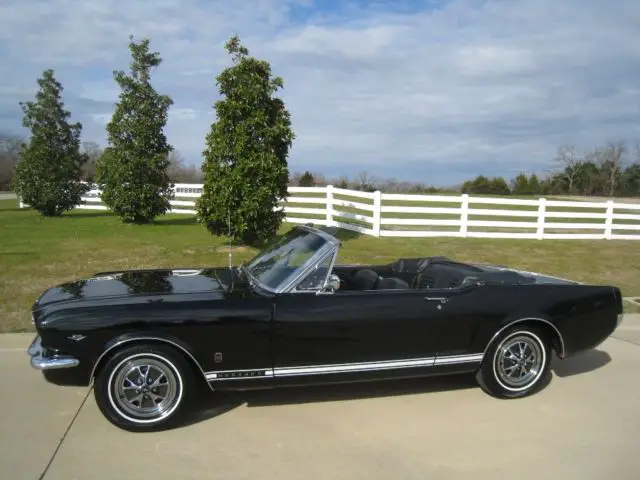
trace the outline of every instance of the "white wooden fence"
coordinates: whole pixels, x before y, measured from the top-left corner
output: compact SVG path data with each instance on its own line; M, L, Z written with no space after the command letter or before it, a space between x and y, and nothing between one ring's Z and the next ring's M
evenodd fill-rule
M383 237L446 237L548 239L640 239L640 203L597 202L557 200L544 198L530 199L460 195L415 195L357 191L337 188L330 185L325 187L289 187L289 197L282 203L288 222L335 226L369 235ZM175 184L176 199L171 201L173 214L195 214L195 199L199 197L203 186L199 184ZM91 190L83 199L86 203L77 207L81 209L108 210L101 202L99 190Z

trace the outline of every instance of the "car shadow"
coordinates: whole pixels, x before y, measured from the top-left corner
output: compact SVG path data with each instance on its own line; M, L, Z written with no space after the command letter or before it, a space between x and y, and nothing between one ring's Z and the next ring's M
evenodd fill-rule
M566 359L561 359L557 357L553 358L551 367L555 374L560 377L567 377L587 373L598 369L608 364L611 360L611 356L606 352L596 349L592 349Z
M192 412L191 418L182 425L186 426L216 418L243 405L250 407L264 407L313 403L344 401L421 394L475 388L479 388L473 374L462 374L461 375L439 376L421 378L364 382L311 386L299 386L285 387L263 390L213 392L209 391L203 393L198 404L197 411Z
M187 426L213 419L244 405L248 407L264 407L313 403L344 401L432 393L447 391L480 388L473 374L460 374L419 378L322 385L285 387L261 390L212 392L208 390L203 390L196 407L191 416L182 426ZM554 356L550 369L559 377L567 377L591 372L603 367L612 361L608 352L593 349L564 360Z

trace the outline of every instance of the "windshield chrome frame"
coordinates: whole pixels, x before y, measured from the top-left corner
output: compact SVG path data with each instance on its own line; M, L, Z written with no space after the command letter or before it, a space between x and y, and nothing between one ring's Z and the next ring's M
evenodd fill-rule
M313 227L306 225L298 225L293 229L303 230L320 236L328 242L317 251L302 265L298 274L286 282L279 285L274 289L259 281L250 271L250 269L243 265L243 270L249 277L250 281L256 284L262 289L273 294L278 294L291 292L312 270L318 264L326 258L329 254L333 253L334 257L331 266L334 264L340 244L336 238L328 233ZM330 268L322 286L326 285L327 279L331 269ZM315 290L309 290L309 292L315 292Z
M330 275L336 260L338 252L338 246L332 246L329 248L325 248L321 249L323 253L316 261L314 261L289 283L288 281L288 288L281 293L305 293L309 294L310 293L317 294L325 290ZM301 290L296 289L317 266L326 260L327 258L331 258L330 264L324 279L319 287Z

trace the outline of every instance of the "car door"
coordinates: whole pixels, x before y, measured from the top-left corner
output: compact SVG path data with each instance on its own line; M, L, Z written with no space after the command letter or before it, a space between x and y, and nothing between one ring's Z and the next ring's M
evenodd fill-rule
M482 357L482 349L476 343L481 327L489 323L482 321L495 317L494 312L496 308L495 299L487 295L487 286L474 284L470 284L453 288L420 290L425 302L425 314L431 321L437 343L435 347L437 355L436 365L459 365L463 369L467 365L479 362Z
M446 332L447 312L438 301L427 299L423 291L413 290L376 290L372 291L339 291L327 294L303 293L291 293L278 296L275 301L272 344L273 348L274 376L279 383L318 382L348 380L357 377L377 378L422 375L433 365L440 346L440 336Z

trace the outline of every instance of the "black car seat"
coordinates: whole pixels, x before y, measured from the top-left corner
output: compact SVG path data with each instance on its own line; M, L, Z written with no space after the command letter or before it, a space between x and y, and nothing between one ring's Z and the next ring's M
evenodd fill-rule
M374 271L370 269L359 269L353 276L353 282L355 285L357 290L374 290L376 287L380 278L378 274Z
M384 278L379 281L377 286L377 290L403 289L408 289L410 288L408 283L400 279L392 277Z
M468 272L462 273L456 268L452 266L444 264L430 264L416 276L414 287L419 289L428 288L442 289L445 288L454 288L460 285L465 277Z

